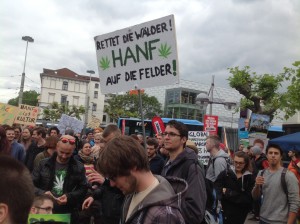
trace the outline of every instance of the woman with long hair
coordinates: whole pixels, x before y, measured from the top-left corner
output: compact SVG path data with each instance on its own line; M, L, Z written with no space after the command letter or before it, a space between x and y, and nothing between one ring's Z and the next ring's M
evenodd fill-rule
M251 172L252 171L250 159L246 152L239 151L234 154L234 165L221 172L217 178L215 185L218 199L221 201L222 207L223 212L224 224L242 224L244 223L248 213L251 209L252 203L252 199L251 192L253 188L255 182Z
M6 131L1 125L0 128L0 155L10 155L10 143L9 143L7 138L6 135Z

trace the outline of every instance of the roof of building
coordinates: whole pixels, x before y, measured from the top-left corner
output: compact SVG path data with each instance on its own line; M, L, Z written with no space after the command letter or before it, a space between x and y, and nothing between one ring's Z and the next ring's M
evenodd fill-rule
M39 74L42 76L49 76L59 78L69 79L81 81L86 81L87 83L90 79L93 81L99 82L100 80L100 79L96 77L92 77L83 75L80 75L74 72L67 68L63 68L54 70L50 69L45 69L44 67L43 72L43 73Z

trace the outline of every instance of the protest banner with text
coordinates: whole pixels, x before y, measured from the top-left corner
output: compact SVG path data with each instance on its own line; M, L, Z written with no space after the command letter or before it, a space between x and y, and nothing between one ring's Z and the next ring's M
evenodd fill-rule
M201 160L204 165L207 165L209 160L210 155L208 151L206 149L206 140L210 133L209 132L199 131L189 131L188 135L188 139L194 142L196 145L198 149L198 159Z
M179 72L176 37L174 17L173 14L165 17L161 18L137 25L106 34L94 37L95 43L97 59L102 94L124 91L128 91L132 89L139 89L156 86L174 84L179 82Z
M18 113L17 113L15 118L14 123L19 124L26 125L30 125L35 126L37 118L39 112L39 108L35 106L26 105L24 104L20 104Z

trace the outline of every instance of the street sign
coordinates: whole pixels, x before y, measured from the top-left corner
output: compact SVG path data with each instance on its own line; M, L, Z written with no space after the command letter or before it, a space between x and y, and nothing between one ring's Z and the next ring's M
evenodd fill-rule
M109 93L114 93L118 92L157 86L174 84L179 82L179 72L176 37L174 15L168 16L130 27L106 34L94 37L95 43L101 90L102 94Z

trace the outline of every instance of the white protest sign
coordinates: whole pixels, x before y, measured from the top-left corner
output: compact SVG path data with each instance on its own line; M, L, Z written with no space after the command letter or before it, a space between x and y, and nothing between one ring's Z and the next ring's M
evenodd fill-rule
M206 164L207 166L210 155L209 152L207 152L205 144L206 142L207 136L209 136L209 132L199 131L189 131L189 134L188 139L194 142L196 145L198 149L198 155L199 161L200 159L205 166Z
M109 93L113 93L123 91L128 91L136 88L140 89L154 86L175 84L179 82L179 72L174 15L170 15L165 17L130 27L107 34L101 35L95 37L95 43L101 90L102 94Z
M57 127L60 131L61 134L65 134L65 131L69 129L75 130L74 131L74 133L81 133L82 129L83 129L84 123L81 121L77 120L77 119L64 114L63 113L60 119L59 123Z

